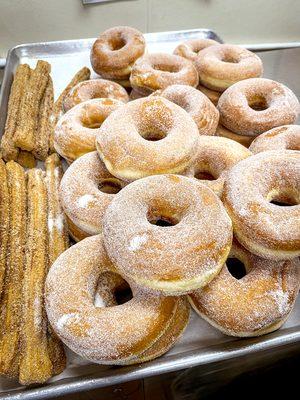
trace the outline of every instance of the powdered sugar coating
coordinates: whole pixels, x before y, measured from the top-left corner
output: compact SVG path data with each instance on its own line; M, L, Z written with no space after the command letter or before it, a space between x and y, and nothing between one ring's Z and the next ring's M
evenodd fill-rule
M210 39L204 39L198 38L200 39L192 39L185 41L176 47L173 53L174 54L188 59L191 61L195 61L197 58L198 53L205 48L209 47L210 46L218 44L218 42L214 40Z
M232 220L235 234L244 247L250 251L265 258L278 259L286 259L295 257L300 255L300 152L291 150L270 151L257 154L241 161L232 168L225 183L223 194L223 201ZM294 204L288 207L279 206L271 203L272 200Z
M97 235L86 239L77 244L62 254L52 266L47 277L45 290L46 308L49 320L53 328L62 341L76 353L94 362L105 364L121 364L135 362L169 330L173 318L183 305L181 298L159 296L132 285L133 299L121 305L112 304L108 307L105 297L105 293L109 292L113 283L106 274L116 270L109 260L104 249L101 236ZM174 336L159 354L153 353L152 358L166 351L176 340L184 327L181 323L180 331L173 329ZM97 291L102 298L102 307L95 305L94 300Z
M141 179L130 184L117 194L107 209L104 217L103 228L105 246L110 257L114 262L122 275L135 282L162 292L166 294L182 294L205 285L218 273L224 262L230 249L232 236L232 229L231 222L218 198L210 189L190 178L174 175L160 175ZM160 219L171 221L175 225L167 227L156 226L148 221Z
M255 154L263 151L274 150L296 150L300 151L300 125L285 125L278 127L274 128L258 136L251 144L250 149Z
M96 146L101 158L112 175L124 180L131 181L145 176L166 173L180 173L191 164L196 153L196 148L199 136L198 129L192 118L182 108L160 96L138 99L121 106L105 120L96 136Z
M54 143L55 150L68 161L71 162L82 155L95 150L95 137L99 130L101 125L106 118L123 103L114 99L101 98L86 101L73 107L60 118L55 128Z
M157 90L164 89L169 85L178 84L182 84L196 87L199 82L198 74L196 69L191 61L179 56L165 53L152 53L150 54L146 54L138 59L133 66L130 78L130 81L132 88L141 93L147 95Z
M83 81L74 86L64 99L63 103L63 107L65 112L67 111L76 105L81 103L85 101L97 98L105 98L114 99L125 103L129 101L129 97L126 91L122 86L115 82L103 79L90 79L92 80Z
M221 137L214 137L202 136L199 138L198 151L197 156L191 168L185 172L187 176L194 177L200 176L197 180L201 183L206 185L214 191L219 196L221 196L225 180L228 173L233 166L241 160L252 155L250 151L240 144L229 139ZM201 174L206 173L212 175L215 179L213 180L207 180L201 179Z
M194 120L198 128L200 135L214 135L218 126L219 118L219 112L209 99L198 90L197 89L187 85L170 85L164 90L156 92L159 95L182 107Z
M197 57L195 63L199 76L200 83L210 89L222 92L235 83L242 80L261 76L263 71L263 67L261 59L254 53L244 48L237 45L225 44L218 44L208 47L199 52Z
M278 82L268 79L256 78L241 81L233 85L224 92L220 98L218 104L218 108L220 112L220 123L233 132L241 135L256 136L275 127L294 123L299 115L299 103L296 96L289 88ZM258 106L259 110L253 109Z
M247 273L241 280L232 276L225 265L218 276L206 287L191 294L190 299L196 311L213 325L225 333L234 336L256 336L267 333L279 328L287 318L293 307L298 294L300 283L300 263L298 258L288 261L274 261L261 258L250 253L235 241L228 257L238 259L244 263Z
M121 187L125 186L125 183L117 179L110 174L103 163L100 159L96 151L87 154L77 159L66 171L62 179L60 187L60 198L63 209L69 219L81 230L88 236L97 234L102 231L102 222L104 213L109 203L113 200L114 194L105 193L99 189L100 183L107 180L115 181Z

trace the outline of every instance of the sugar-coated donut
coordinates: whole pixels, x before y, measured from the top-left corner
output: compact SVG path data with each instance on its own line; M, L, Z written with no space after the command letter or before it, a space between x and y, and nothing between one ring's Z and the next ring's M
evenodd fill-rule
M263 72L263 67L261 59L257 55L250 51L237 45L225 44L219 44L207 47L199 52L195 61L195 65L198 71L200 84L210 89L222 92L235 83L242 80L250 78L260 77Z
M110 174L96 152L96 151L84 155L79 158L68 168L63 177L60 186L60 197L61 203L69 224L69 232L73 239L77 241L82 240L83 238L101 233L104 212L116 193L124 187L125 183L116 178Z
M177 46L174 51L173 54L186 58L192 61L195 61L197 57L199 52L205 48L206 48L213 45L217 45L218 43L217 41L210 39L206 39L200 38L198 39L192 39L185 41Z
M97 235L86 239L68 249L53 264L47 276L45 292L46 308L49 320L54 330L61 340L73 351L83 357L95 363L121 365L142 362L155 358L165 353L175 343L187 324L189 316L189 307L186 298L159 296L130 284L133 296L131 300L119 306L117 296L127 285L116 272L115 268L110 261L103 246L102 235Z
M219 98L220 98L221 94L220 92L206 88L206 87L199 84L197 87L198 90L200 91L209 98L210 101L216 106L217 106Z
M95 99L83 102L73 107L60 118L55 128L54 139L54 146L56 151L70 163L84 154L96 149L95 140L96 135L103 121L115 110L123 104L122 102L112 99L107 99Z
M216 136L224 137L230 139L239 143L248 148L252 142L254 138L253 136L240 135L229 130L220 124L219 124L216 130Z
M288 317L294 305L299 291L300 281L300 263L298 258L292 260L278 261L267 260L250 253L238 243L234 241L228 260L237 259L244 264L246 275L239 279L233 276L225 264L218 276L204 288L196 291L189 296L190 302L197 313L215 327L227 335L243 337L259 336L279 329Z
M170 85L165 89L154 93L159 95L169 100L186 110L195 122L198 128L200 135L214 135L218 126L219 118L219 112L209 99L198 90L196 88L186 85Z
M111 28L103 32L100 36L94 43L91 52L91 64L95 72L104 78L118 81L122 84L128 85L128 80L131 72L132 66L136 60L144 54L146 45L145 44L145 40L141 32L133 28L125 26L121 26Z
M129 97L126 91L122 86L115 82L102 79L93 79L81 82L74 86L71 90L65 97L63 103L63 107L65 112L67 111L76 105L85 101L97 98L108 98L117 100L121 101L125 103L129 101Z
M255 154L263 151L274 150L296 150L300 151L300 125L286 125L274 128L262 134L255 138L250 147L250 150Z
M223 201L228 213L232 220L235 235L241 244L250 251L264 258L277 259L289 259L300 256L300 151L284 150L282 151L270 151L257 154L241 161L232 168L227 177L223 192ZM291 205L284 208L284 204Z
M162 53L153 53L149 54L146 54L138 59L134 65L131 72L130 81L132 88L144 95L148 95L156 90L165 89L167 86L175 84L184 84L195 87L198 85L199 80L197 71L192 62L182 57L174 55Z
M287 124L293 124L297 119L299 112L299 103L293 92L288 88L282 84L269 79L259 78L252 78L236 83L225 91L220 98L218 104L218 108L220 112L220 123L233 132L242 135L255 136L275 127Z
M199 137L197 156L193 164L186 173L187 176L194 177L201 183L205 184L219 196L221 196L226 177L230 169L239 161L252 155L250 151L242 145L227 138L212 136L213 137L204 136Z
M127 181L131 181L145 176L166 173L179 173L186 169L192 162L195 155L199 135L197 127L192 118L182 108L160 96L138 99L130 102L116 110L102 125L96 139L96 146L101 158L112 175Z
M122 275L139 284L161 292L167 295L183 294L204 286L210 282L219 272L226 259L231 247L232 233L231 221L218 197L207 187L188 177L169 174L153 176L138 180L128 185L116 195L108 207L104 216L103 229L105 246L109 255Z

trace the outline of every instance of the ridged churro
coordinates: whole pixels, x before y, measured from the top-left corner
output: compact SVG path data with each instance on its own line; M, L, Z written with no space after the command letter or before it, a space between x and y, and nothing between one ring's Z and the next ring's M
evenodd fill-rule
M9 223L9 205L10 207L9 196L7 178L7 174L5 164L0 158L0 297L1 297L5 275L6 266L7 248L8 239Z
M20 104L19 117L19 122L15 134L15 145L24 150L31 151L35 148L36 136L36 126L41 103L49 79L49 75L51 68L50 64L44 61L40 60L37 63L36 67L31 74L26 90Z
M45 160L48 154L49 146L49 137L52 129L54 129L51 121L51 117L53 112L54 102L54 94L53 83L51 77L49 78L46 89L40 105L40 108L37 122L36 131L36 140L35 147L33 153L37 159Z
M38 169L32 169L27 172L28 180L28 221L24 279L23 287L24 289L24 298L23 321L21 331L21 346L19 380L21 384L42 383L49 379L52 375L52 363L49 356L47 345L47 320L45 314L43 298L44 284L48 266L48 260L47 253L48 249L47 240L47 195L46 186L44 178L44 172Z
M1 303L0 348L0 373L12 377L17 376L19 365L19 352L20 328L22 316L23 294L23 290L24 246L26 238L26 181L24 169L13 161L11 161L6 164L9 193L10 211L10 223L7 264L7 270Z
M59 157L57 154L53 154L47 158L45 163L46 171L46 180L48 199L48 222L49 248L48 252L49 256L49 268L61 253L62 253L68 248L69 244L68 234L66 222L62 209L60 205L58 189L63 172L61 162ZM48 324L48 350L53 366L53 374L55 375L60 373L65 369L66 363L66 358L62 342L60 340L56 335L49 323Z
M36 160L33 154L29 152L24 150L20 150L17 158L17 162L22 166L25 168L34 168L36 165Z
M12 83L9 99L8 106L7 115L4 133L1 142L1 149L3 157L6 161L12 160L16 160L19 151L15 143L15 133L17 128L18 118L20 107L25 90L30 78L31 71L29 66L26 64L20 64L17 69Z

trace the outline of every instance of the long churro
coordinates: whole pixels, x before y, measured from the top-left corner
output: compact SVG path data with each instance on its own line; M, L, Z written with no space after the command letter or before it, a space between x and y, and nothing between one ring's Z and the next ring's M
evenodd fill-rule
M0 373L9 376L16 376L18 372L19 360L19 353L20 329L22 314L22 309L23 291L22 291L24 259L24 246L26 238L26 181L24 169L13 161L11 161L6 164L9 193L10 211L9 250L7 260L7 270L1 303L0 348Z
M29 152L24 150L20 150L17 158L17 162L22 166L25 168L34 168L36 165L36 160L33 154Z
M48 154L49 146L49 137L52 129L54 129L51 121L51 117L53 112L54 102L54 96L53 83L51 77L49 78L46 89L40 105L40 108L37 122L36 131L36 140L35 147L33 153L35 157L41 160L45 160Z
M59 185L63 172L61 162L59 156L56 154L52 154L47 158L45 163L46 171L46 180L48 200L48 222L49 248L48 252L49 258L49 268L60 254L64 252L68 248L69 244L67 226L63 212L59 200ZM53 366L53 374L55 375L60 373L65 369L66 363L66 358L62 342L59 339L54 332L50 324L48 322L48 350Z
M19 120L15 134L15 145L24 150L31 151L35 148L36 134L36 125L39 112L40 106L49 78L50 68L51 70L50 64L44 61L40 60L37 63L36 67L31 74L28 84L20 105Z
M1 142L1 149L3 157L6 161L12 160L16 160L19 151L15 143L15 133L17 128L18 116L20 109L21 102L29 80L31 72L30 67L26 64L20 64L17 69L12 83L8 104L7 116L6 121L4 133Z
M48 354L47 341L47 322L45 314L43 299L44 284L48 266L47 249L47 197L46 186L44 178L44 172L38 169L32 169L27 172L28 180L28 221L24 279L24 302L21 344L19 379L21 384L42 383L52 376L52 363Z
M9 221L9 205L10 207L9 196L7 178L5 163L0 158L0 299L2 292L5 275L6 266L7 248L8 239Z

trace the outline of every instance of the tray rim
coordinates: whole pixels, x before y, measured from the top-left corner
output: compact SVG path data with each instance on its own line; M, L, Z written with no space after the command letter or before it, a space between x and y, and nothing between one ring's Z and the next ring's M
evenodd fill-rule
M300 341L300 325L295 327L287 328L269 334L262 339L260 337L236 340L218 344L211 345L207 347L175 354L162 359L157 359L147 363L133 366L107 370L99 378L93 374L88 377L65 378L64 380L52 382L46 386L41 386L37 388L21 389L14 389L10 391L0 392L0 399L42 399L51 398L60 395L109 386L129 381L181 370L200 365L213 363L242 357L246 355L258 353L275 348L282 349L286 346L294 344ZM80 42L81 48L84 41L88 46L94 38L29 43L15 46L8 51L7 60L0 95L0 112L6 116L7 101L3 106L3 100L10 90L11 76L10 66L15 62L14 58L18 56L18 52L30 47L43 48L51 46L60 46L66 44L74 44ZM254 51L266 51L295 48L300 47L300 42L288 42L284 43L242 45ZM192 29L188 30L158 32L145 34L146 38L152 35L158 36L162 34L183 34L204 32L212 33L219 38L211 29ZM67 51L60 54L68 54Z

